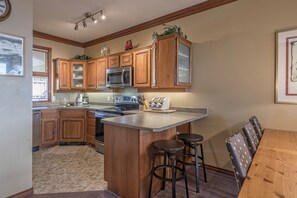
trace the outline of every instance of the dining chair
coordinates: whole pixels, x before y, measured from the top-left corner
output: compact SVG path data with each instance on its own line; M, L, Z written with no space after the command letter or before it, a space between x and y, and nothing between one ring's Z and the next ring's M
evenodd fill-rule
M250 150L252 154L253 155L254 155L257 149L259 142L259 140L257 135L252 125L250 124L252 123L248 123L244 125L243 130L245 136Z
M253 126L255 130L259 140L260 140L263 134L264 130L261 125L259 121L256 116L252 116L249 120L252 125Z
M234 173L238 187L239 191L243 183L252 160L252 157L250 151L242 134L243 133L238 133L226 139L226 143L227 149L229 153L233 167L234 171Z

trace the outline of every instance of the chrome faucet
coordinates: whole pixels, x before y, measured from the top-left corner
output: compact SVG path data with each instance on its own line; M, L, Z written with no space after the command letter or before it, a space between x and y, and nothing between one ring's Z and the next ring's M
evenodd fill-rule
M76 106L82 103L82 94L80 93L78 93L76 98L74 102L75 107Z

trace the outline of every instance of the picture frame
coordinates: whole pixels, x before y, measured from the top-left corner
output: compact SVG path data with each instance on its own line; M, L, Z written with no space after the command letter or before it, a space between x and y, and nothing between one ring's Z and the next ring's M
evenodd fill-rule
M24 39L25 38L0 32L0 76L16 76L23 77L24 75Z
M284 31L280 31L276 33L276 58L275 91L275 103L286 104L297 104L297 28Z

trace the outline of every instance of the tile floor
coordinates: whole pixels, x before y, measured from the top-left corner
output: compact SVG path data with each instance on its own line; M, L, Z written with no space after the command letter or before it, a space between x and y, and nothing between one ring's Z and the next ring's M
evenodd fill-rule
M30 198L117 198L118 196L106 190L107 185L103 178L104 157L93 149L87 146L57 146L33 153L33 183L34 195L30 196ZM202 181L200 183L200 193L195 193L195 186L194 167L191 167L187 172L190 198L236 198L238 192L234 176L224 174L211 170L207 169L207 174L208 182L206 183ZM185 190L184 181L178 181L176 187L177 191L176 194L178 198L185 198ZM168 184L165 190L160 192L153 197L160 198L171 198L171 185ZM201 178L203 178L201 168L200 170Z
M104 172L103 173L104 163L104 156L88 146L57 146L38 151L33 153L33 184L34 194L58 193L63 192L71 192L94 191L102 190L106 189L107 185L103 178Z

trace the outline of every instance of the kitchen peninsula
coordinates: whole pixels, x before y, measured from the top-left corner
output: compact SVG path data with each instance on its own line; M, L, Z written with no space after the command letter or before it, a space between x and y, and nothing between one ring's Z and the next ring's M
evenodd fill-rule
M105 135L104 140L105 144L104 157L104 178L108 184L108 189L124 198L142 198L148 196L150 176L149 174L152 165L151 162L152 157L151 152L151 144L155 141L165 139L173 139L175 138L178 126L207 117L207 113L177 112L168 114L143 112L142 113L118 117L109 118L102 120L104 124ZM160 190L160 182L155 180L154 179L153 188L154 194Z

